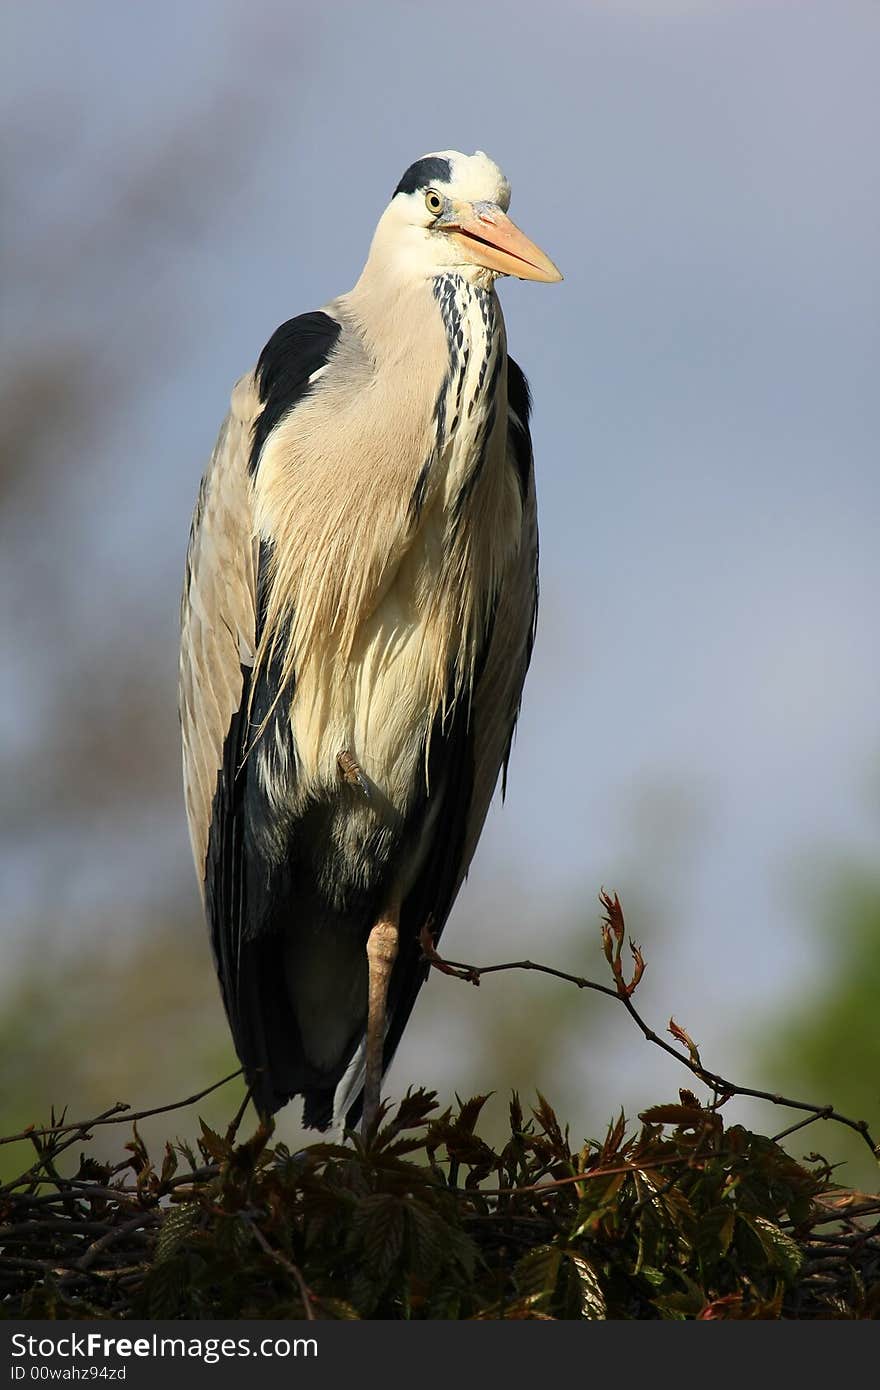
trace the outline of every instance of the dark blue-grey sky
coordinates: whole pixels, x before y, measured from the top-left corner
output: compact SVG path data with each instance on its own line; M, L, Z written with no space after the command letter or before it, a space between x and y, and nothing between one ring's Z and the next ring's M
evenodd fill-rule
M0 110L7 137L4 348L11 366L46 349L82 360L102 410L52 442L53 495L30 498L25 478L1 527L7 662L1 731L19 766L42 787L48 755L39 722L75 664L64 652L94 647L95 672L141 629L151 641L161 757L146 794L122 815L113 799L53 821L45 834L18 834L13 813L3 861L11 926L60 901L69 931L85 929L105 903L191 871L178 789L174 689L177 591L192 499L233 383L278 323L351 287L378 217L404 166L431 148L487 149L512 180L512 214L566 272L562 286L501 285L511 348L532 381L542 543L542 620L503 812L494 811L452 930L457 954L561 956L551 927L580 897L589 922L600 883L626 890L630 873L670 930L650 978L656 1008L680 1010L710 1056L742 1041L744 1025L823 966L805 941L791 879L816 848L868 846L876 836L870 790L878 762L880 219L880 9L872 2L809 0L392 4L159 3L29 5L8 11ZM413 1018L407 1068L432 1058L446 1026L440 1007L426 1003ZM515 942L493 912L499 880L523 905ZM444 1042L450 1072L477 1035L477 1014ZM35 588L53 595L54 630L31 606ZM653 1085L647 1058L639 1066L628 1096ZM650 954L651 917L633 924Z

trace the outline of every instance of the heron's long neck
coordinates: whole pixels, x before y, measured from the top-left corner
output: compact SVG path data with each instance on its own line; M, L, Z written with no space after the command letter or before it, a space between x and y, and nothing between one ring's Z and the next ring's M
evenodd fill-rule
M353 289L340 299L346 313L354 321L368 355L372 359L378 376L405 367L407 378L425 368L441 371L445 353L445 340L430 280L405 278L373 267L369 265Z
M374 405L400 430L423 430L422 454L411 455L415 468L411 515L414 520L440 500L459 525L478 475L502 462L498 450L489 448L504 421L506 400L506 341L502 311L492 287L472 283L465 275L447 271L427 279L406 278L370 264L355 288L338 302L353 324L371 367Z
M491 461L488 453L499 410L499 387L507 360L503 318L494 290L473 285L460 275L447 274L434 279L433 291L443 322L447 342L448 368L436 403L437 453L446 466L446 499L458 523L478 475Z

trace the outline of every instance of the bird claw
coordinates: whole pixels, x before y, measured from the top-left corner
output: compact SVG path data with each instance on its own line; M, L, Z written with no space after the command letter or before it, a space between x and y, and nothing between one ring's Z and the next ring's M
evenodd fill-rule
M372 799L372 788L369 780L352 754L347 750L342 750L337 756L337 762L341 775L348 784L357 787L368 801Z

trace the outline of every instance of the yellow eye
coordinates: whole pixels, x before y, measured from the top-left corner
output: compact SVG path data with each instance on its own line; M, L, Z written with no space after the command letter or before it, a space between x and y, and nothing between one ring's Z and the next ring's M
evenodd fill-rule
M426 193L425 198L425 203L428 211L434 216L438 215L443 211L444 201L441 195L433 189L429 189Z

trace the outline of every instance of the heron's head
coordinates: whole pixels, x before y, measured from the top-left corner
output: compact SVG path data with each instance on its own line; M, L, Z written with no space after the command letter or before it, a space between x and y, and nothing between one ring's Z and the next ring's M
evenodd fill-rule
M557 282L563 277L555 265L507 216L511 189L501 169L481 150L469 156L452 150L422 156L405 171L379 224L372 253L408 276L426 278L452 271L484 284L502 274L540 282Z

